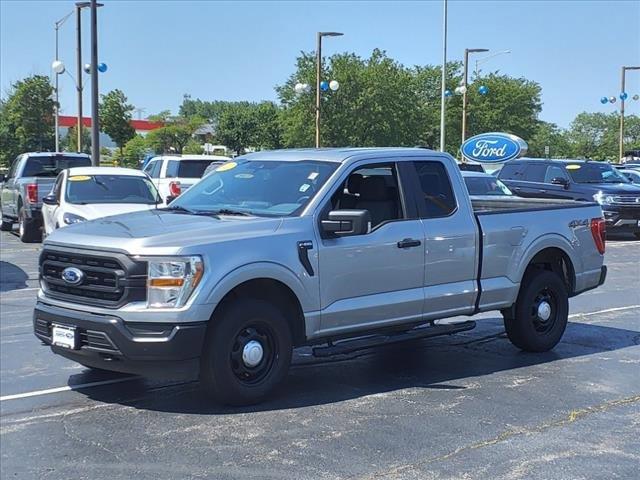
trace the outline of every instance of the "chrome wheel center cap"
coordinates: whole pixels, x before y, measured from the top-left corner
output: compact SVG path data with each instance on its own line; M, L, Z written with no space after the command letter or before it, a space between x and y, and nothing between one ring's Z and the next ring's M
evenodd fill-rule
M549 319L551 315L551 307L549 303L545 301L542 301L539 305L537 311L537 315L541 320L545 321L549 320Z
M243 349L242 356L244 364L248 367L255 367L263 360L264 351L262 345L258 341L252 340L245 345Z

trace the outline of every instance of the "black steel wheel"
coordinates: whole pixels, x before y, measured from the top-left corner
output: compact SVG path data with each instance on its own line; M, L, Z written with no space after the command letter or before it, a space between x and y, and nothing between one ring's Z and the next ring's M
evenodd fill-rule
M553 348L560 340L566 328L568 317L568 292L563 280L558 274L548 270L536 269L527 274L522 282L515 308L515 315L504 314L505 327L508 337L513 344L524 351L538 352L547 351Z

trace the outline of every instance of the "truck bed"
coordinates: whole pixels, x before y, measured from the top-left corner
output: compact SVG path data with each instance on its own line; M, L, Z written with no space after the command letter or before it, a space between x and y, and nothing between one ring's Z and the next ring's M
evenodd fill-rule
M587 202L578 202L573 200L529 198L502 196L497 196L493 197L489 196L476 196L471 198L474 213L481 215L485 214L512 213L522 211L530 211L556 209L584 207L590 205L596 205L598 204Z

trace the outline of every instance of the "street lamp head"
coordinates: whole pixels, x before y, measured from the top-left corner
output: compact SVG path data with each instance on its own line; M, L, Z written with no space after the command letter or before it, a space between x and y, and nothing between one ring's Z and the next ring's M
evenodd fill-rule
M476 53L487 52L490 50L488 49L480 48L477 48L473 49L466 49L471 53Z
M84 2L76 2L75 4L78 9L87 8L88 8L91 6L91 2L87 1L82 1ZM101 3L97 3L96 5L97 7L101 7L105 5Z
M334 36L332 37L338 36L342 36L345 34L338 32L319 32L319 35L324 37L325 36Z
M63 62L59 60L55 60L54 62L53 60L51 67L55 74L60 75L58 74L63 74L65 71L65 66Z

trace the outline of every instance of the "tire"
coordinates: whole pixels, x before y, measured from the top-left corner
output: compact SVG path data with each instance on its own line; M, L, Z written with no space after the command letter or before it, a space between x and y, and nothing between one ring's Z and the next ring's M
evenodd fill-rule
M250 405L260 402L269 396L286 377L291 362L292 348L292 337L289 325L282 312L271 304L262 300L244 299L223 306L210 322L208 327L200 364L200 382L211 398L220 403L235 406ZM257 357L251 358L251 353L256 353L256 349L262 351L262 356L257 365L250 366L252 362L258 361ZM243 353L247 354L248 365Z
M41 241L42 237L42 233L36 221L27 217L24 207L20 209L18 218L19 230L18 228L20 240L24 243L33 243Z
M640 232L633 232L633 234L635 238L640 240Z
M515 315L504 314L504 322L507 335L509 339L516 347L529 352L543 352L551 350L560 340L566 328L568 317L568 296L567 289L561 277L557 274L546 270L538 269L526 275L522 282L515 307ZM543 302L549 307L548 311Z
M0 231L12 231L13 226L13 222L11 221L6 221L3 217L0 223Z

